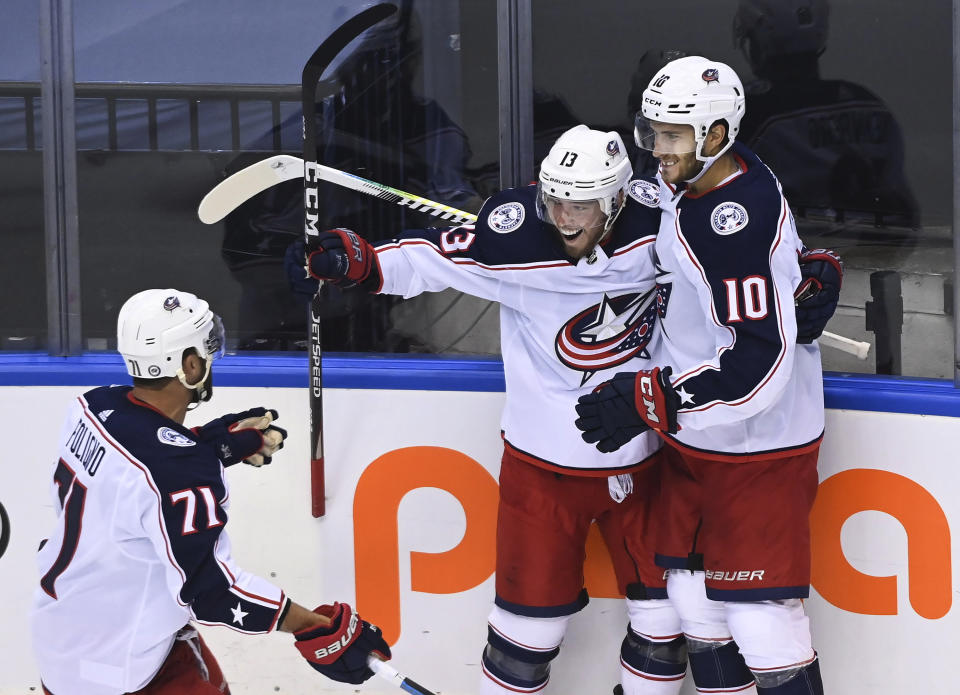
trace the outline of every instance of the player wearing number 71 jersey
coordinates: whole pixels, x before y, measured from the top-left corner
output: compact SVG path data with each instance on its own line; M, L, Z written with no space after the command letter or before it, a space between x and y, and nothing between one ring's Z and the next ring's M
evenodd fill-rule
M242 462L262 467L282 446L286 433L272 423L278 413L262 408L223 416L193 430L182 426L187 409L211 398L213 362L223 353L223 326L204 300L174 289L155 289L134 294L122 307L118 321L118 346L135 385L94 388L72 402L60 438L60 448L50 484L58 517L55 529L36 557L41 577L31 613L33 645L45 691L54 695L116 695L135 692L152 695L219 695L230 692L218 664L190 623L221 625L249 635L279 630L295 633L295 645L314 669L334 680L360 684L373 674L365 661L371 652L388 659L391 653L376 627L362 620L345 604L325 605L311 611L291 601L279 587L236 566L226 529L229 493L223 467Z

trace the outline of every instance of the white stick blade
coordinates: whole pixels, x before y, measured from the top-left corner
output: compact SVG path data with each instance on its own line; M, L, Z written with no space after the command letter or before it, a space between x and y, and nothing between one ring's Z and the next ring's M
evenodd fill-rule
M218 222L239 206L254 196L275 185L293 179L303 177L304 168L302 159L287 155L277 155L253 164L232 175L213 188L202 200L198 209L199 219L206 224L212 224Z

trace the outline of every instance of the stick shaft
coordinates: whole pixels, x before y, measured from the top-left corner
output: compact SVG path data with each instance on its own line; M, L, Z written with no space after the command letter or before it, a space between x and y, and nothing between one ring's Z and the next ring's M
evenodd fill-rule
M387 663L381 660L372 654L367 657L368 667L376 674L382 678L390 682L397 687L413 695L435 695L434 693L406 677Z
M346 47L368 29L395 12L397 7L388 3L382 3L366 9L346 21L325 39L307 61L301 74L301 100L303 125L304 233L306 246L309 247L311 237L318 236L320 221L319 198L316 173L318 165L317 142L316 91L323 72ZM323 445L322 364L321 316L323 305L319 290L310 301L309 318L309 395L311 458L311 510L314 518L325 515L325 479Z

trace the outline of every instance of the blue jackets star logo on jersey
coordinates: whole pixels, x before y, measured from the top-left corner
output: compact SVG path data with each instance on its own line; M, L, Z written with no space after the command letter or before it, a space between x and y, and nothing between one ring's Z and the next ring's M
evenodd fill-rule
M656 317L655 290L644 293L630 293L614 297L605 294L601 302L582 311L568 321L559 331L555 340L555 350L560 360L565 366L583 373L581 385L587 382L594 373L622 364L636 356L649 357L646 349L651 339Z

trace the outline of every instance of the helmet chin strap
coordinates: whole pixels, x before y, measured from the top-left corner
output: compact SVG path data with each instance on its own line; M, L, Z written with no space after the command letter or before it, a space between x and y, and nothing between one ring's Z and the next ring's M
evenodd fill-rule
M729 150L734 141L728 139L727 144L716 154L712 156L706 156L702 155L703 140L699 141L695 158L703 164L699 172L694 176L684 181L688 184L692 184L697 182L717 160Z
M211 372L212 360L209 356L205 359L205 371L203 377L194 384L188 383L186 376L181 367L177 372L177 376L180 383L186 388L192 391L192 400L186 409L189 411L198 407L200 403L209 401L212 395L212 388L208 388L207 382Z

